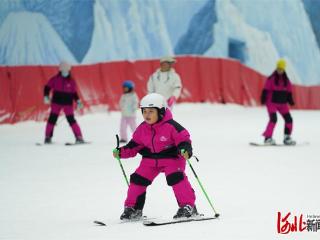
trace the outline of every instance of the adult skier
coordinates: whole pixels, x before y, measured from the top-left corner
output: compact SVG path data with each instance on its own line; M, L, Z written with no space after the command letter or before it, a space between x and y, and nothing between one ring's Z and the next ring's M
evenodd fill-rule
M84 143L84 142L80 128L74 117L74 113L73 104L74 100L77 104L77 106L80 110L83 106L83 105L77 93L77 88L76 83L71 74L71 65L65 62L61 62L59 66L59 72L48 81L44 88L44 104L51 104L51 111L47 123L45 131L45 139L44 143L47 144L53 143L52 142L53 131L61 110L63 110L70 126L71 127L76 139L76 143ZM52 92L52 96L50 99L50 92Z
M138 153L142 155L142 159L139 166L130 177L130 183L126 199L124 205L124 212L119 218L123 220L130 219L138 219L142 217L142 212L145 202L147 188L159 173L163 172L166 177L167 183L173 189L179 208L174 218L191 217L198 214L195 204L195 193L185 173L186 160L192 156L192 147L189 132L172 118L172 113L166 106L164 97L156 93L152 93L145 96L140 102L140 106L144 120L137 128L128 144L120 148L114 149L113 154L114 158L129 158L134 157Z
M284 138L283 143L286 145L293 145L297 143L291 138L293 124L293 120L289 108L288 103L292 106L294 105L294 100L292 94L292 86L290 80L287 75L285 71L286 67L286 63L284 59L280 59L277 63L276 69L267 79L261 95L261 103L266 105L269 117L269 121L263 135L265 138L264 143L267 145L276 145L275 140L272 138L273 132L277 122L277 112L279 112L284 119L285 123L284 134Z
M147 87L148 93L157 93L163 95L167 101L167 105L171 110L178 99L181 93L182 85L180 77L173 67L174 63L176 63L176 59L172 57L164 57L160 59L160 68L155 71L150 77L147 83Z

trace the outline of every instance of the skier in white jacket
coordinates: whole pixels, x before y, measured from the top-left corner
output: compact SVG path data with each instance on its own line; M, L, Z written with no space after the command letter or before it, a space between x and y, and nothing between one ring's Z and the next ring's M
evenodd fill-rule
M179 97L181 93L182 86L180 76L177 74L172 66L176 61L173 57L164 57L160 59L160 68L155 71L150 77L148 81L147 86L148 93L157 93L163 95L166 100L169 108L171 109Z
M120 142L122 143L126 143L128 139L127 136L127 131L128 125L133 133L137 127L136 122L136 111L138 108L139 99L138 99L137 95L134 90L134 83L130 80L125 80L122 85L123 89L123 93L120 99L119 105L120 105L121 114L120 133Z

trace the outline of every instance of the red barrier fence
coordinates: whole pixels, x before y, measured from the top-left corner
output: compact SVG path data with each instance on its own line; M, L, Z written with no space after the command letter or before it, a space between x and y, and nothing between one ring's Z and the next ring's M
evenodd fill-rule
M0 67L0 123L7 123L12 122L12 115L14 111L13 108L12 104L11 91L11 87L10 83L9 74L7 71L6 67Z
M260 94L266 77L250 68L241 64L237 60L210 58L203 57L186 56L177 58L178 62L175 66L176 71L180 74L183 84L183 90L179 102L204 102L233 103L250 106L259 105ZM122 92L121 82L128 79L135 81L137 94L140 98L146 94L146 86L148 78L159 66L158 60L140 60L134 62L122 61L89 65L80 65L72 68L72 74L77 82L80 97L87 109L95 105L107 105L112 110L118 109L118 102ZM43 104L43 88L48 79L57 73L58 69L54 66L16 66L12 67L0 67L0 123L13 123L26 120L45 120L48 114L48 106ZM295 109L320 109L320 86L307 87L294 85L293 92L296 104Z

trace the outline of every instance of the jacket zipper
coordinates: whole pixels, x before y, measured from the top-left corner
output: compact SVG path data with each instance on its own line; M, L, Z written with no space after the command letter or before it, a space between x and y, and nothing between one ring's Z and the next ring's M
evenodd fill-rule
M152 138L152 143L153 151L155 154L154 140L155 135L155 131L153 127L151 125L151 129L153 133ZM158 167L158 159L155 159L156 163L156 167Z

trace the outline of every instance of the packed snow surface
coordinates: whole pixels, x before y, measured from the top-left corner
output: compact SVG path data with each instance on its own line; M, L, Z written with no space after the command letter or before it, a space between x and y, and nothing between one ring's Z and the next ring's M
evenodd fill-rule
M20 239L27 240L54 239L58 240L133 239L229 239L260 239L317 239L320 233L292 233L288 236L277 234L277 215L279 211L283 214L290 212L294 215L320 214L319 208L320 196L318 185L320 162L320 145L319 111L292 111L294 122L293 138L301 143L309 141L309 145L290 147L249 147L249 141L262 141L261 133L267 122L267 115L264 108L250 108L234 105L198 104L180 104L174 107L174 118L190 131L193 140L194 154L199 158L200 162L191 159L193 166L221 217L217 220L179 224L160 227L146 227L139 223L119 224L127 188L118 163L112 156L112 150L115 146L115 136L118 132L120 116L119 112L101 112L77 117L85 137L92 144L77 146L63 146L66 141L73 141L73 137L66 120L62 118L58 122L53 140L56 144L49 146L36 146L35 143L43 140L45 122L26 122L13 125L0 125L0 239L7 240ZM171 218L178 209L171 187L167 186L164 175L159 175L148 189L144 214L150 217ZM188 166L187 174L196 192L198 211L208 216L214 214ZM140 156L122 161L128 177L139 164ZM278 143L282 141L283 121L279 116L275 137ZM93 224L93 220L101 220L107 223L107 227L98 227ZM141 121L140 111L137 111L138 121Z

